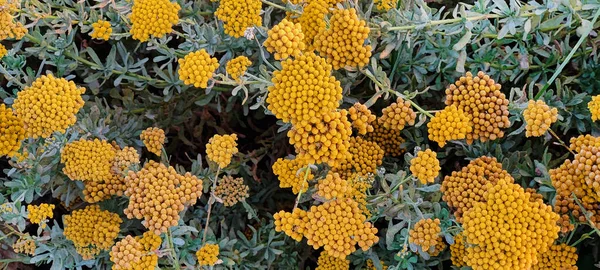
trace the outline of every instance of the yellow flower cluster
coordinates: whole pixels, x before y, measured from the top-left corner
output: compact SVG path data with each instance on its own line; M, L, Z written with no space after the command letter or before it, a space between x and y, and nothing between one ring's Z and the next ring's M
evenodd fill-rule
M370 217L371 213L367 206L367 193L366 195L367 190L371 189L374 178L371 176L364 177L362 176L358 176L349 181L349 184L351 188L350 191L351 192L349 197L354 199L358 204L360 209L365 216Z
M334 110L338 107L342 97L342 89L339 82L331 74L331 65L327 64L325 60L311 52L307 52L294 59L288 59L282 62L282 69L273 73L272 81L274 85L268 88L269 93L267 97L268 109L278 118L286 122L291 122L308 121L316 118L320 118L325 114Z
M366 263L366 270L378 270L374 263L371 259L368 259ZM382 267L381 270L387 270L388 268L388 266L384 264L384 261L380 260L380 263Z
M429 139L437 142L440 147L444 147L448 140L461 140L466 138L467 134L472 133L472 127L467 114L466 115L462 109L458 109L456 105L445 106L443 110L436 112L434 117L429 122L427 125Z
M306 231L304 235L308 241L307 243L317 249L323 246L325 251L332 256L340 258L344 258L356 250L355 245L357 244L365 251L378 241L377 230L370 222L366 222L366 218L361 212L356 202L351 199L329 201L319 206L313 206L307 213L308 223L306 223Z
M225 168L229 165L234 154L238 153L237 142L237 134L232 134L230 135L215 135L211 138L206 146L206 152L208 160L214 162L220 166L221 168Z
M14 211L15 209L11 204L7 203L2 203L4 204L0 204L0 214L9 213L15 212Z
M262 19L260 15L262 7L262 4L260 0L221 0L218 8L215 13L215 16L224 23L224 32L233 37L238 38L243 36L247 28L255 26L262 26Z
M469 71L468 73L446 89L446 105L456 105L459 110L463 110L468 116L473 128L472 133L467 133L467 142L470 143L478 139L484 142L488 140L494 140L504 136L502 129L507 128L510 124L508 117L509 113L508 108L509 101L500 90L501 85L496 83L487 75L481 71L474 77Z
M153 251L159 249L162 242L160 235L158 235L151 231L146 231L141 237L137 235L136 240L141 244L142 244L144 250L147 251Z
M599 182L596 178L599 173L597 166L599 161L596 156L600 151L600 147L580 145L576 146L573 144L588 139L590 143L594 143L593 137L580 137L572 141L571 148L580 148L573 161L565 160L563 164L557 168L549 171L551 180L556 192L554 209L556 213L561 214L561 231L565 233L574 229L574 225L571 222L571 215L577 222L584 223L588 223L584 213L573 197L573 193L579 199L580 203L586 211L591 214L589 217L593 225L600 226L600 204L598 201Z
M340 258L328 255L329 254L325 251L324 251L320 253L315 270L339 270L350 269L350 262L348 259L344 258Z
M172 3L168 0L133 0L133 6L130 18L132 25L130 32L132 35L133 39L143 42L147 41L152 36L156 38L160 38L172 32L173 25L177 24L179 20L178 12L181 8L178 3Z
M247 68L253 63L245 56L239 56L229 61L226 65L226 71L231 77L233 79L238 82L240 82L240 78L244 75L247 70Z
M135 166L140 165L140 157L136 149L132 147L126 147L120 150L117 150L112 168L113 173L120 175L124 174L128 170Z
M291 186L293 194L297 194L300 192L305 192L308 188L309 184L308 183L314 176L309 168L308 173L306 183L304 183L304 177L307 172L303 170L299 172L300 169L305 168L307 164L298 159L287 159L279 158L272 166L273 173L278 177L280 184L278 185L282 188L290 188Z
M61 161L65 166L62 171L72 180L91 181L98 181L107 180L112 177L112 167L117 152L110 143L96 139L90 140L80 139L79 141L75 141L67 144L62 151L61 156Z
M161 241L160 236L157 235L150 231L146 231L142 236L137 236L134 238L129 235L125 238L114 245L111 250L110 255L110 259L114 264L113 269L130 270L143 270L154 269L158 264L158 255L154 252L160 247Z
M53 218L53 211L56 205L52 204L47 204L43 203L37 206L33 205L29 205L27 206L28 214L28 218L32 224L40 224L41 228L45 228L46 226L46 219L49 218Z
M288 133L289 141L295 148L298 155L296 158L306 160L306 163L326 163L332 166L336 166L340 162L350 158L350 154L348 150L350 146L350 139L352 132L351 125L347 117L347 111L331 111L327 113L321 118L313 118L309 120L298 121Z
M385 128L393 130L398 130L400 131L404 129L405 125L414 125L416 117L416 113L412 110L411 105L409 101L404 101L402 98L398 97L397 101L382 110L382 116L378 120Z
M280 232L282 231L297 241L301 240L303 236L307 238L307 243L317 249L323 247L326 252L332 256L339 258L344 258L348 255L356 250L356 243L364 250L368 250L372 245L378 241L377 230L371 223L367 222L365 217L354 200L348 198L342 199L332 200L318 206L312 206L309 211L295 209L293 213L287 213L282 211L274 215L275 221L276 231Z
M27 33L27 29L22 25L22 23L15 20L16 14L19 10L20 5L20 1L12 0L0 0L0 40L4 40L10 38L19 40Z
M341 177L348 180L353 179L358 176L366 177L370 174L376 173L377 167L381 165L383 160L384 152L375 142L368 141L360 137L350 137L350 145L348 151L351 155L349 159L341 161L338 166L332 168L333 171L339 173Z
M527 107L523 113L526 125L526 137L537 137L541 136L550 128L551 124L557 121L558 111L556 108L550 108L544 101L540 100L534 101L530 100Z
M375 0L375 3L377 7L377 9L384 11L388 11L393 8L397 8L396 7L398 0Z
M140 134L140 138L148 150L158 156L161 156L161 152L166 139L165 133L162 129L155 127L151 127L146 129Z
M193 205L201 195L202 189L202 181L195 176L188 172L184 175L178 174L174 168L154 161L148 161L139 172L135 172L129 171L128 175L125 179L126 187L125 195L130 197L128 206L124 211L128 218L144 219L143 224L148 229L156 234L166 232L169 227L176 225L179 219L179 213L184 210L184 205Z
M591 135L587 134L586 135L582 135L575 137L571 137L570 142L569 149L575 152L580 152L582 148L589 146L591 146L600 147L600 137L595 137Z
M437 153L429 149L424 150L426 151L419 151L415 157L411 160L410 171L422 184L433 183L438 175L441 169L439 161L437 158Z
M405 148L402 147L402 145L405 141L401 136L401 131L387 128L375 121L373 124L374 132L369 132L365 137L366 140L375 142L379 146L383 149L386 155L394 157L398 157L405 152Z
M349 196L351 188L346 180L342 179L338 173L328 173L325 178L320 180L316 186L317 190L317 195L325 199L326 200L330 200L340 198L345 198Z
M98 181L87 181L84 188L83 192L84 196L84 200L89 203L94 203L102 201L108 199L112 196L122 196L126 188L123 175L111 174L109 177Z
M7 49L4 45L0 44L0 59L1 59L8 54L8 50Z
M440 239L434 247L434 248L427 252L429 255L434 257L439 255L447 248L447 244L443 241L441 237L440 238Z
M64 234L66 238L74 243L77 252L86 259L91 259L101 251L106 250L113 246L115 240L118 235L122 221L118 214L103 210L97 205L90 205L83 209L75 210L68 215L64 215Z
M219 182L214 191L215 196L221 199L226 207L229 207L248 198L249 194L248 195L249 188L244 182L243 178L234 178L230 176L224 176Z
M189 53L182 58L178 60L179 66L178 72L179 78L182 81L187 85L192 85L197 88L208 88L208 82L213 76L214 72L218 69L219 65L218 60L215 58L210 56L205 49L201 49L201 50Z
M372 124L376 119L376 116L372 114L370 110L364 105L356 102L353 106L348 109L349 115L352 122L352 126L357 129L359 134L365 135L369 132L373 132L374 128Z
M271 53L274 53L274 58L277 60L283 60L292 57L296 57L307 48L304 42L304 35L300 24L296 24L284 18L281 22L271 28L268 32L268 37L264 43L265 48Z
M118 242L111 248L110 255L110 259L114 264L113 269L126 270L141 270L154 269L158 264L158 255L153 252L155 250L159 248L160 242L160 237L152 232L145 232L142 237L138 236L135 238L129 235L125 238Z
M92 24L93 31L90 35L90 36L95 39L109 40L110 36L112 33L112 28L109 21L99 20Z
M218 259L219 251L219 246L216 244L208 244L208 243L204 245L196 252L196 256L198 260L200 266L213 266L217 263Z
M27 254L32 256L35 254L36 244L34 240L28 235L25 237L21 236L12 246L13 250L17 253Z
M84 102L81 96L85 91L85 88L76 86L74 82L65 80L64 78L56 78L52 75L43 75L35 80L30 87L29 86L17 93L17 97L14 101L13 107L17 116L24 121L27 137L40 138L38 137L47 138L51 136L53 132L65 133L66 129L75 123L77 119L76 114L83 107Z
M458 267L467 266L465 261L466 255L466 245L463 232L458 233L454 238L454 244L450 245L451 257L452 265Z
M329 24L329 28L320 32L315 36L314 45L319 54L326 57L328 63L332 64L334 69L337 70L347 66L352 67L362 67L368 64L371 54L371 46L364 44L369 35L370 29L366 24L366 21L359 19L356 11L353 7L349 9L337 9L333 11Z
M25 138L25 132L23 120L16 116L11 108L7 108L4 104L0 104L0 156L14 156L21 147L21 143Z
M441 232L440 221L439 219L432 219L423 219L419 220L409 232L409 242L418 246L425 252L429 252L430 249L436 247L440 241L443 241L440 235Z
M132 269L136 269L143 255L143 245L137 241L134 237L128 235L128 236L115 244L111 249L110 254L110 260L114 263L113 270Z
M309 51L315 50L313 45L315 38L318 34L326 29L326 25L325 16L329 13L328 9L329 5L326 0L309 0L304 8L302 13L298 19L298 22L301 26L302 31L304 35L304 42L306 46Z
M274 219L275 230L278 232L282 232L282 231L296 241L300 242L301 241L306 230L306 222L308 222L307 212L298 208L295 208L292 213L287 212L283 211L278 212L273 215Z
M546 252L558 236L560 228L556 225L559 218L558 214L552 212L552 207L540 201L530 201L530 195L520 186L507 179L500 179L496 184L488 183L487 191L484 195L484 202L476 202L473 207L464 213L463 221L464 234L466 238L467 248L466 264L475 270L484 269L530 269L537 261L538 254Z
M588 104L588 108L590 111L591 115L591 119L594 121L600 119L600 95L595 95L597 96L593 96L591 100Z
M487 190L487 183L495 183L501 179L512 179L509 173L502 169L502 164L498 163L496 159L492 157L483 156L473 160L459 171L455 171L450 175L445 177L442 182L441 191L444 193L442 198L454 212L456 219L460 222L462 218L462 214L472 207L474 203L483 201L483 197Z
M561 270L577 270L578 268L576 264L578 257L576 248L563 243L564 244L557 244L551 245L547 251L542 253L539 253L537 259L537 264L533 264L532 270L560 269Z

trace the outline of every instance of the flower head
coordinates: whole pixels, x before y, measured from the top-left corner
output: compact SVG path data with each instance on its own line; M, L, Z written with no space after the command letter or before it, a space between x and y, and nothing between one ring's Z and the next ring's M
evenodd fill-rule
M66 129L75 123L77 119L76 114L83 107L84 102L81 96L85 91L85 88L76 86L74 82L65 80L64 78L56 78L52 75L43 75L35 80L30 87L29 86L17 93L17 97L14 101L13 107L18 117L22 119L25 125L25 129L27 136L37 138L47 138L51 136L53 132L65 133Z

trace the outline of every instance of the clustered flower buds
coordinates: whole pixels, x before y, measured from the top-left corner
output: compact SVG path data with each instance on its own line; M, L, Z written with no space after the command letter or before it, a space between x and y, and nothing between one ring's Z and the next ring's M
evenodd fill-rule
M238 38L243 36L247 28L257 25L258 26L262 25L262 19L260 15L262 6L261 0L221 0L218 8L215 13L216 17L223 22L223 26L225 33L233 37Z
M223 168L227 167L230 163L233 155L238 153L237 142L237 134L232 134L230 135L215 135L211 138L206 146L206 152L208 160L216 163L219 167Z
M214 73L219 66L218 60L210 56L205 49L201 49L201 50L189 53L178 60L179 66L178 74L180 79L187 85L191 85L197 88L208 88L208 81L212 78Z
M103 140L94 139L90 140L81 139L73 142L66 145L62 151L61 156L61 161L65 166L62 171L72 180L89 181L97 182L112 178L112 169L117 151L111 144Z
M35 138L48 138L55 132L64 133L68 127L72 126L77 120L76 114L83 107L84 102L81 96L85 92L85 88L76 86L74 82L61 78L55 78L52 74L41 76L34 81L30 87L27 87L17 93L17 97L14 101L13 108L19 118L23 120L27 136Z
M95 39L109 40L110 36L112 33L112 28L109 21L99 20L92 24L93 31L90 35L90 36Z
M440 147L444 147L447 142L451 140L461 140L466 138L467 134L472 133L472 124L470 123L468 115L462 110L458 109L456 105L445 106L443 110L436 112L435 116L427 123L428 132L428 136L430 140L437 142Z
M130 31L132 35L133 39L143 42L147 41L152 36L156 38L160 38L171 32L173 25L177 24L179 20L178 12L181 8L177 2L172 3L168 0L133 0L133 5L131 14L129 18L132 24Z
M409 232L409 242L418 246L424 251L427 252L432 248L438 245L439 242L443 241L440 235L441 231L440 220L436 218L437 219L423 219L419 220Z
M302 162L302 160L296 159L287 159L279 158L272 166L273 173L278 177L280 184L279 184L281 188L292 188L292 193L297 194L300 192L305 192L309 187L308 181L312 180L314 176L309 168L308 171L302 170L300 169L306 168L307 163ZM305 175L306 177L306 182L305 179Z
M322 251L318 257L317 266L315 270L340 270L349 269L350 265L350 261L348 259L344 258L340 258L332 256L329 255L326 251Z
M317 51L326 58L328 63L332 64L333 68L337 70L347 66L352 67L363 67L368 64L371 54L371 45L364 45L369 35L370 29L367 25L366 21L362 20L358 17L356 9L351 8L349 9L337 9L332 12L329 23L329 27L315 36L314 45Z
M230 176L226 176L220 179L214 191L215 196L221 199L223 203L227 207L229 207L248 198L249 194L248 195L249 188L244 182L243 178L234 178Z
M454 105L468 115L470 124L473 128L472 132L467 134L467 142L470 143L478 139L482 141L493 140L504 136L503 129L508 128L510 124L508 117L509 113L508 108L509 101L501 91L501 85L496 83L487 75L480 71L475 77L469 72L446 89L446 105Z
M430 149L426 149L426 150L418 152L416 157L411 160L410 171L422 184L433 183L438 175L441 169L439 161L437 158L437 154Z
M151 127L146 129L140 134L140 138L148 150L158 156L160 156L162 151L163 146L165 142L166 138L164 130L155 127Z
M107 250L111 248L119 233L122 221L119 215L105 210L101 210L98 205L90 205L83 209L75 210L68 215L64 215L64 234L67 239L72 241L75 246L77 252L86 260L94 257L103 250Z
M24 124L21 118L16 116L11 108L7 108L4 104L0 104L0 156L14 156L21 147L21 143L25 137L25 133Z
M400 131L404 129L405 125L414 125L416 117L416 113L412 110L411 105L409 101L405 101L399 97L396 102L390 105L382 110L382 116L378 120L385 128Z
M551 124L558 120L558 110L555 108L550 108L544 101L540 100L534 101L530 100L527 107L523 113L526 125L526 137L538 137L543 135L550 128Z
M300 24L296 24L284 18L281 22L271 28L268 32L268 37L264 43L265 47L270 53L274 53L274 58L277 60L283 60L292 57L297 57L301 52L305 50L304 36Z
M41 227L44 228L46 227L46 219L49 218L53 218L53 211L55 207L55 205L54 204L50 204L42 203L42 204L35 206L37 205L28 205L27 208L28 214L28 218L32 224L40 224Z
M226 71L231 77L233 79L236 81L240 82L240 78L244 75L247 69L252 63L246 56L239 56L229 61L226 66Z
M368 132L373 132L374 128L372 124L376 119L376 116L372 114L370 110L364 105L356 102L353 106L348 109L349 114L353 127L357 129L359 134L364 135Z
M154 161L148 161L140 171L136 172L129 171L128 175L125 179L126 187L125 195L130 197L128 206L124 211L128 218L144 219L143 224L145 227L157 234L167 231L168 228L176 225L179 219L179 213L184 210L184 206L194 204L201 194L202 190L202 181L188 172L184 175L178 174L174 168Z
M219 246L216 244L208 244L208 243L203 246L196 252L196 256L198 260L200 266L213 266L217 263L218 259L219 251Z

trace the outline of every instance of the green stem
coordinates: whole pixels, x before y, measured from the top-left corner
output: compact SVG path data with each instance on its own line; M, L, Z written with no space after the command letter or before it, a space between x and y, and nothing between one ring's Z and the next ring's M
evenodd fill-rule
M591 221L589 217L589 213L581 204L575 193L572 193L572 195L575 201L580 208L584 216L588 222L590 227L594 230L594 232L600 236L600 230L597 228L595 223Z
M600 9L598 9L593 18L589 26L582 34L575 46L572 48L567 57L560 65L555 71L553 75L549 80L544 86L541 91L536 94L535 98L536 100L540 98L547 90L553 82L560 74L564 68L569 62L574 55L577 50L587 38L593 29L593 27L600 16Z
M548 129L549 133L553 136L558 140L559 144L566 148L566 149L574 155L576 155L576 153L569 148L563 140L558 137L558 136L552 129Z
M308 164L305 168L305 174L303 180L302 185L297 196L294 207L292 211L293 212L297 207L300 200L301 196L303 192L304 186L306 184L310 170L310 168L311 164Z
M175 250L173 242L171 228L169 228L167 232L167 239L171 255L173 257L174 265L176 270L180 270L181 268L178 256Z
M424 24L418 24L401 26L391 27L386 30L391 31L404 31L413 30L420 26L427 27L438 25L443 25L447 24L460 23L464 21L475 21L493 19L498 19L508 17L508 15L490 14L483 15L479 15L470 17L462 17L450 19L438 20L434 20ZM536 15L536 14L532 12L528 12L520 15L519 17L530 17Z
M411 100L409 99L407 99L411 105L412 106L418 110L420 112L431 118L435 117L433 116L435 115L433 115L427 111L423 109Z
M282 10L287 11L293 11L291 10L290 10L283 6L264 0L261 0L262 3L269 5Z
M586 239L589 239L591 234L592 234L591 232L589 233L583 234L577 241L572 244L568 244L568 242L566 243L570 246L575 246L579 244L581 242Z
M216 188L218 180L218 176L220 172L221 168L219 165L218 167L213 184L210 196L208 203L209 203L207 218L203 234L202 244L203 246L206 241L207 233L210 221L211 211L212 211L212 207L215 201L214 196L215 198L214 191Z
M141 80L146 81L149 83L153 84L158 87L161 86L165 86L169 84L165 81L158 79L151 78L137 74L129 72L125 72L117 70L111 69L110 72L116 75L124 75ZM66 50L61 53L71 59L82 63L93 69L98 70L106 70L97 64L90 61L82 57L76 55ZM28 40L39 45L42 45L42 41L28 33L25 36ZM57 48L49 45L44 46L49 50L54 52L61 51Z
M0 241L4 240L5 239L14 234L16 233L13 232L11 232L2 237L0 237Z

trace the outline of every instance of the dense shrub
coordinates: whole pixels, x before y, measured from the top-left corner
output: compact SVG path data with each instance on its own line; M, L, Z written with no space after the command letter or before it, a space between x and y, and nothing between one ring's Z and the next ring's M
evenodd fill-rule
M598 0L528 2L479 0L471 4L390 0L358 1L342 0L131 0L61 1L3 0L0 4L0 100L0 180L0 265L16 268L91 269L444 269L590 269L597 258L600 217L600 139L595 121L600 118L600 60L597 53L600 7Z

